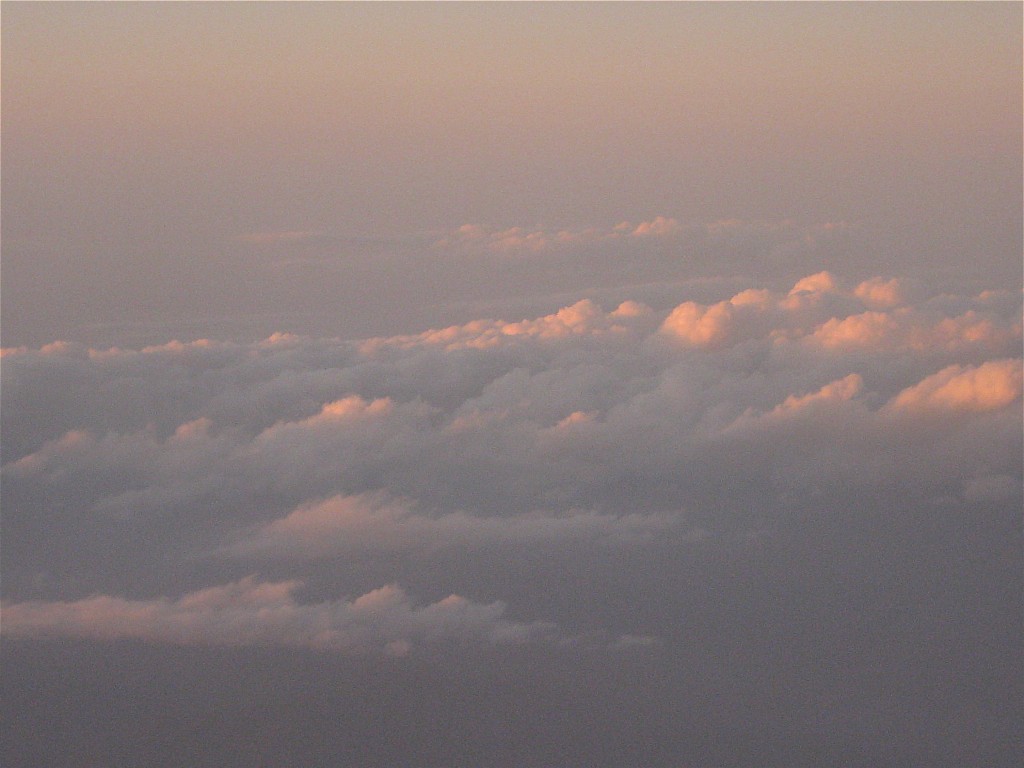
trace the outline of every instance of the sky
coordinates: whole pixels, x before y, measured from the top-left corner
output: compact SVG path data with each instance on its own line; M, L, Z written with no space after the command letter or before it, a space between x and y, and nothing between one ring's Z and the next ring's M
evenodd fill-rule
M4 766L130 765L573 766L1012 766L1024 748L1022 584L1022 5L1010 3L13 3L2 4L2 141L0 675Z

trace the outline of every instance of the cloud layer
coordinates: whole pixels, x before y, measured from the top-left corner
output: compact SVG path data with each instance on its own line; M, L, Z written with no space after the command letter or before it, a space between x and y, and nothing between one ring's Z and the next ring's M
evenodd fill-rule
M520 643L552 634L554 626L546 623L521 624L505 619L502 603L476 604L455 594L423 607L415 607L401 587L389 584L350 601L299 604L293 594L302 584L296 581L262 582L251 576L226 585L206 588L174 600L127 600L100 595L73 602L29 602L4 606L4 632L13 636L72 636L105 640L139 639L190 645L277 646L343 651L381 651L393 655L404 655L418 642L477 642Z
M420 562L475 568L496 554L523 559L538 551L589 558L622 557L670 542L685 547L725 536L758 536L788 525L824 499L842 508L849 499L899 491L926 505L1011 505L1020 501L1021 326L1019 296L994 290L970 297L934 293L886 276L849 284L823 271L800 278L787 292L753 286L718 301L683 300L662 313L632 300L607 310L585 299L548 315L514 321L483 319L421 333L352 342L277 334L257 343L177 342L135 350L96 350L60 341L37 350L4 350L4 491L6 537L22 543L5 551L5 632L117 636L218 643L234 631L241 642L346 648L418 643L422 638L532 636L531 626L504 619L498 601L525 596L512 573L476 590L453 570L418 588L473 595L419 608L393 587L381 616L360 607L379 598L300 604L292 593L321 561L344 565L364 591L394 578L371 563ZM152 562L196 563L194 594L165 600ZM678 237L670 221L620 227L623 237ZM245 573L271 570L285 581L245 580ZM352 589L320 575L323 590ZM431 617L443 618L449 634L432 630ZM195 595L235 597L214 605ZM646 637L644 626L625 630Z

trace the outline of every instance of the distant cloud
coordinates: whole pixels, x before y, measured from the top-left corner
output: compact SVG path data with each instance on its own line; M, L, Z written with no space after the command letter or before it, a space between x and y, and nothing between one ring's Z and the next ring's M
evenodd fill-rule
M683 522L681 516L666 514L632 514L614 515L577 511L560 514L527 513L511 517L485 517L453 512L434 517L416 513L408 500L394 499L383 493L369 493L353 496L338 496L322 501L304 504L286 516L262 527L219 553L239 557L315 558L348 551L381 548L405 550L488 544L590 541L608 543L642 543L661 533L677 531Z
M257 246L296 243L325 238L325 233L320 231L302 230L276 230L274 231L258 231L239 235L236 239L241 242Z
M574 230L570 229L548 230L543 229L531 230L520 226L503 229L491 229L475 224L465 224L440 236L433 241L433 248L443 250L452 249L466 253L487 252L498 254L537 254L570 248L607 239L615 234L594 229Z
M677 234L681 229L681 225L676 219L657 216L652 220L639 223L632 231L631 235L640 237L657 236L667 236Z
M468 252L489 252L501 254L537 254L616 240L625 237L641 238L656 237L666 238L676 236L685 231L679 220L662 216L657 216L650 220L637 223L622 222L609 229L594 228L578 229L530 229L519 227L492 229L476 224L465 224L442 234L432 242L435 249L452 249Z
M406 655L416 644L479 641L495 643L522 643L556 636L555 625L545 622L521 623L506 619L503 603L480 604L455 595L418 608L398 585L387 585L352 600L302 604L293 595L303 585L298 581L266 582L250 576L232 583L189 593L178 599L131 600L101 595L73 602L41 602L7 603L3 605L3 634L16 637L70 636L104 640L133 639L184 645L283 646L335 651L362 652L378 651L394 655Z

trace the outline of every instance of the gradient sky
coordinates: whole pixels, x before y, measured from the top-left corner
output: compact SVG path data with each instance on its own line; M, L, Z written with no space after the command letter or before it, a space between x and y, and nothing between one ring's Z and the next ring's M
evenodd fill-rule
M1024 746L1022 341L1022 5L1010 3L29 3L2 4L2 496L0 762L11 768L88 765L757 768L1017 766Z
M425 233L472 224L504 228L603 228L662 215L693 225L731 219L858 223L874 236L849 268L872 256L892 262L891 271L960 272L964 262L1001 283L1016 279L1021 185L1019 7L1014 4L598 4L155 4L15 3L4 12L3 335L7 345L66 339L105 344L231 334L250 339L279 330L362 335L468 320L474 312L434 309L412 275L452 285L449 301L494 300L487 276L474 283L446 273L436 259L417 260L415 244ZM321 265L281 273L238 244L238 238L254 232L311 232L335 238L320 248ZM376 248L356 248L353 238L374 240ZM691 277L679 266L662 279ZM372 280L370 302L360 284ZM538 277L527 292L544 290Z

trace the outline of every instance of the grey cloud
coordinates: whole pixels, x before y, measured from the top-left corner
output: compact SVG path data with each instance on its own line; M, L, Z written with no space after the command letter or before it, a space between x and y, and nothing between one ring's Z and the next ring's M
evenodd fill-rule
M177 644L246 646L265 645L355 652L376 650L403 656L418 642L525 642L554 635L552 623L518 623L504 618L505 607L500 603L480 605L454 594L430 605L415 607L402 588L390 584L351 600L301 605L293 594L302 584L296 581L262 582L250 576L230 584L211 587L171 600L128 600L100 595L73 602L29 602L4 604L4 633L13 637L66 636L107 640L138 639Z
M725 743L740 722L757 724L740 740L760 746L762 732L783 732L791 742L832 744L838 726L858 745L874 739L911 757L935 757L955 739L972 755L993 755L986 742L1014 730L971 682L980 674L1003 680L1000 696L1014 696L1018 652L1015 583L1019 583L1021 459L1020 297L1005 292L953 296L888 278L850 279L818 272L784 286L716 284L722 295L680 293L671 306L570 300L561 310L523 319L483 319L419 333L352 341L281 334L250 344L204 341L96 351L74 344L11 351L3 359L4 646L22 654L51 636L137 643L132 648L189 643L196 653L330 649L331 665L349 649L402 664L454 652L445 682L506 664L534 686L547 677L534 666L546 657L570 688L613 678L619 707L671 734L680 717ZM939 750L891 746L919 724L925 717ZM669 752L746 765L751 759L695 749L680 735ZM559 703L581 733L602 702ZM530 712L525 693L514 702Z
M259 528L236 543L213 554L245 558L252 557L315 558L348 551L384 549L411 550L415 549L438 550L454 547L478 546L486 543L510 546L548 541L568 545L581 540L590 540L611 545L619 542L644 543L656 536L676 532L684 523L682 516L667 514L631 514L613 515L579 511L556 514L530 513L508 517L485 517L453 512L434 517L416 513L410 501L391 498L381 492L337 497L305 504L279 519Z
M372 513L360 521L363 540L389 550L429 549L444 538L475 544L503 539L513 548L540 539L633 544L654 533L684 539L704 530L750 530L747 510L778 494L808 499L831 482L866 492L898 485L925 498L980 494L988 477L1015 476L1019 440L1008 417L1020 410L1019 309L1000 293L910 302L899 281L887 278L848 283L821 271L780 292L754 286L718 303L684 302L664 313L631 301L609 311L583 300L550 315L518 321L482 320L416 334L352 342L278 334L254 345L200 341L129 350L97 351L69 343L6 354L4 491L8 528L36 540L73 505L73 531L138 531L141 562L153 546L198 554L254 534L255 550L270 555L269 531L327 499L382 493L416 506L390 521ZM34 583L31 549L8 554L9 585ZM354 533L341 518L311 533L341 545ZM299 551L285 536L278 556Z

